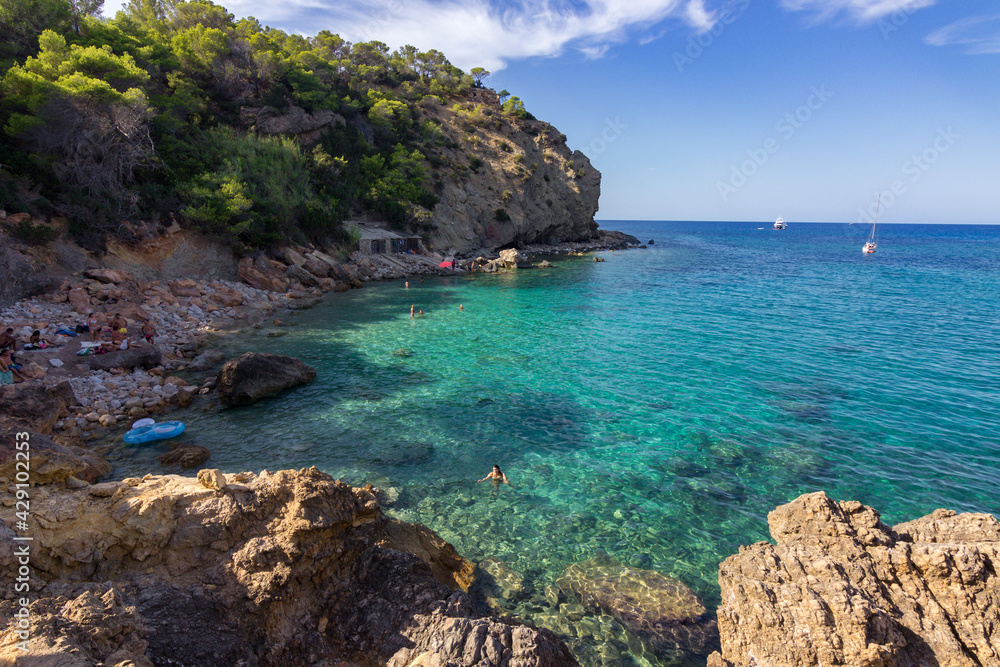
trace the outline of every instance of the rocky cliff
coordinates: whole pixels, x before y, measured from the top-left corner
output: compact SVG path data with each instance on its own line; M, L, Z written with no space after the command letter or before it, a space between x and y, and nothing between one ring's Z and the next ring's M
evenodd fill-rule
M31 644L27 655L16 647L15 595L9 586L0 605L0 664L80 666L105 665L239 665L250 666L335 665L461 665L521 667L576 664L564 645L549 632L472 615L470 599L462 589L471 582L473 566L427 529L392 521L382 514L373 490L352 488L314 469L273 473L227 475L203 469L196 479L163 475L92 485L74 479L31 489ZM0 574L8 583L17 577L15 518L15 504L4 501L0 510Z
M834 502L821 492L802 496L768 514L769 527L776 544L760 543L744 548L721 564L719 577L723 603L717 612L723 650L709 658L709 667L790 667L850 665L856 667L981 667L1000 664L1000 522L990 514L959 514L946 510L890 528L883 524L876 510L856 502Z
M462 254L493 250L503 246L588 240L596 236L597 227L594 216L598 208L601 175L584 154L568 148L565 136L548 123L501 114L498 96L490 89L475 89L464 101L448 106L429 105L422 110L434 122L441 126L445 143L432 166L439 202L432 212L430 246L441 251L455 250Z

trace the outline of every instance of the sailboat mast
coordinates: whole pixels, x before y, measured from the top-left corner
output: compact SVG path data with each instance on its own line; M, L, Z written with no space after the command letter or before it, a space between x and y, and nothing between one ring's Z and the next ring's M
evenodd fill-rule
M875 241L877 224L878 220L878 215L880 208L880 193L877 202L877 207L876 214L871 233L871 242L874 243Z

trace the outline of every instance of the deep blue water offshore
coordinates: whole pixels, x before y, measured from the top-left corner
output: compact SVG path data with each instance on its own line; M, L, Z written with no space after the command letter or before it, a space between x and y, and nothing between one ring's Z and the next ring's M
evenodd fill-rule
M315 383L247 408L186 412L187 439L212 450L211 465L228 472L315 466L351 483L393 487L401 494L389 513L428 525L476 562L493 555L524 575L530 593L507 608L523 618L561 630L587 664L666 664L604 616L569 628L545 602L543 592L568 565L601 553L679 578L714 608L719 602L717 565L741 545L767 539L766 512L804 493L823 490L836 499L854 499L877 508L889 524L911 519L940 507L1000 514L1000 226L883 225L877 254L860 253L868 228L856 225L791 223L786 231L771 231L771 223L638 222L606 221L600 225L656 241L647 249L602 253L604 264L587 257L553 257L554 268L487 275L377 284L327 297L323 306L296 314L284 337L268 338L266 328L229 341L230 351L269 351L298 357L319 369ZM117 462L119 475L155 470L163 444L131 450ZM499 463L513 483L497 491L476 480ZM411 321L410 304L427 314Z

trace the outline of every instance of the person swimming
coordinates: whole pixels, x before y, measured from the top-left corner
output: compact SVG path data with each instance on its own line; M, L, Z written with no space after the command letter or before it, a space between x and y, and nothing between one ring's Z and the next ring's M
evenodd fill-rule
M498 465L493 465L491 472L487 476L477 482L480 482L492 479L497 484L503 483L510 484L505 474L503 473Z

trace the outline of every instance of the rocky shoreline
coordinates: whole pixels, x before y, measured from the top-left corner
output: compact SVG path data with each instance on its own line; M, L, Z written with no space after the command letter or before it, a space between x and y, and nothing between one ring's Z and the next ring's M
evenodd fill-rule
M243 328L280 325L289 311L317 305L324 293L361 287L366 281L453 272L425 256L364 256L343 264L312 248L286 248L277 258L243 258L237 267L243 283L224 279L140 280L127 270L90 267L46 294L0 310L0 322L54 339L56 329L80 322L93 309L155 323L157 342L97 356L77 356L80 338L64 337L65 347L20 353L33 381L0 389L0 575L13 582L18 575L18 433L28 433L31 441L31 642L29 654L18 648L18 597L9 586L0 602L0 664L139 667L167 665L474 667L545 667L578 664L558 634L511 619L487 616L477 600L517 593L519 575L497 559L471 564L431 530L383 515L378 488L352 488L314 469L254 473L201 469L195 477L157 475L100 483L112 466L86 443L130 422L215 396L236 404L311 378L314 371L296 360L237 358L218 371L226 355L212 347L218 336ZM779 507L768 516L775 544L757 543L720 564L723 604L713 614L686 586L659 573L596 557L570 566L544 597L551 610L544 625L557 630L591 610L603 614L669 660L708 660L709 667L987 665L1000 664L1000 524L993 516L945 511L889 528L874 509L815 493ZM636 247L639 240L613 231L593 241L501 250L498 257L459 260L454 272L493 272L532 267L531 255L580 253ZM208 452L171 452L184 467L201 466ZM241 376L277 378L248 391L231 388ZM261 371L263 361L291 367Z
M238 270L242 281L182 279L142 281L128 271L95 267L83 270L77 279L66 279L44 295L20 301L0 311L0 323L14 328L17 337L25 339L37 329L45 339L62 343L64 347L18 352L25 374L49 387L67 379L78 401L52 427L58 437L75 441L96 437L101 429L192 404L197 396L209 393L215 385L215 371L226 357L210 347L217 336L270 321L281 326L283 313L318 305L324 293L357 288L370 281L402 279L431 274L446 275L495 272L531 267L530 256L585 253L636 247L639 240L620 232L602 230L593 241L527 246L523 252L502 249L497 257L457 260L455 269L438 267L443 257L420 255L354 255L350 263L341 263L319 250L287 247L276 252L283 260L262 257L240 260ZM55 333L84 323L89 312L120 313L129 321L132 349L100 355L76 356L87 334L73 338ZM157 328L155 346L141 340L137 330L146 319ZM192 373L204 373L192 383Z

